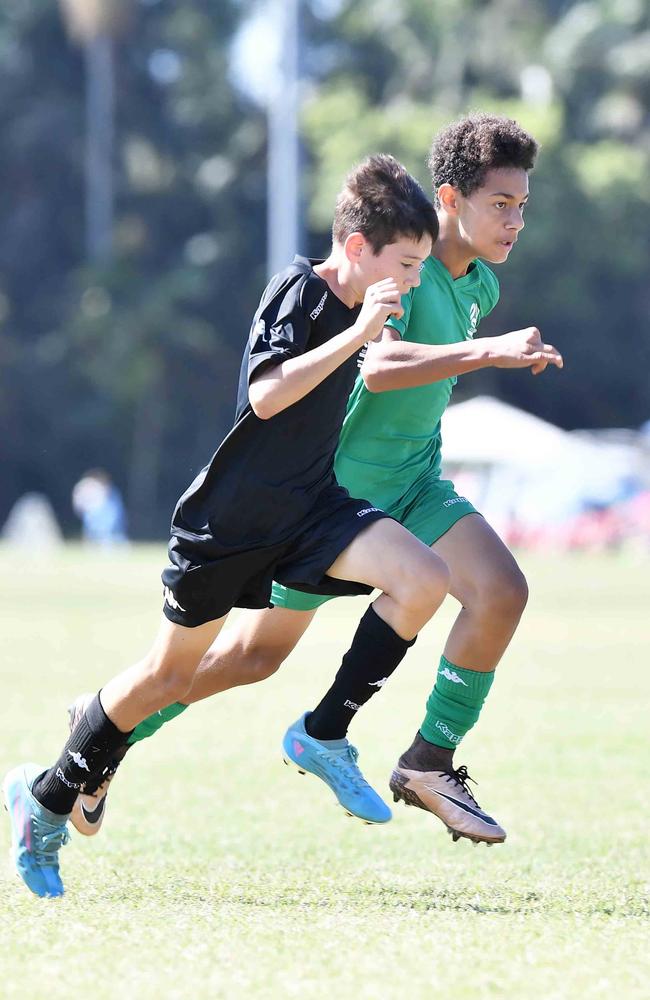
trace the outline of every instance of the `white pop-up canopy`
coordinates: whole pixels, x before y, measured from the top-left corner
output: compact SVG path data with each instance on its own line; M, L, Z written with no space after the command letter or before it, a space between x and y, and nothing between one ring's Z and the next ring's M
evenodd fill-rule
M467 401L450 406L442 417L442 446L443 458L447 463L492 465L499 464L522 466L545 464L567 450L582 450L584 443L575 439L567 432L531 414L489 396L479 396Z
M451 476L485 512L496 519L505 510L523 520L549 520L561 518L591 503L609 503L621 496L627 480L636 477L638 465L638 450L631 446L611 443L564 430L531 414L488 396L480 396L449 407L442 419L442 442L443 474Z

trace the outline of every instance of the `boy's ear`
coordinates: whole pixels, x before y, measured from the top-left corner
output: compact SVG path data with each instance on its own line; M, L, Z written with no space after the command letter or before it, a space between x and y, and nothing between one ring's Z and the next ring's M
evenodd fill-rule
M346 256L351 263L358 263L360 259L364 249L367 245L367 239L360 233L356 232L349 235L345 241L344 248Z
M454 215L458 214L458 190L448 183L444 183L437 189L437 196L440 203L441 207L447 214Z

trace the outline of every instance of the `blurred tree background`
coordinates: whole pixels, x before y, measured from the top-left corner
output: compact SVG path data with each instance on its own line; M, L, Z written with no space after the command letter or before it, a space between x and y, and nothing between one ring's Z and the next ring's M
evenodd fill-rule
M264 107L232 72L233 43L265 7L248 0L7 0L0 9L0 362L0 524L17 497L31 489L48 494L65 529L74 530L69 491L82 472L93 465L107 468L125 494L134 536L164 537L174 500L210 455L231 423L239 358L266 275L266 127ZM641 0L303 0L301 12L305 231L303 253L326 254L334 195L352 162L378 149L395 153L426 183L425 161L432 136L441 125L473 108L514 116L540 140L543 149L532 179L526 230L509 264L498 270L503 300L480 332L495 333L535 323L565 353L566 371L534 380L526 373L487 371L462 378L457 394L488 391L568 428L637 426L650 417L650 280L650 11ZM111 79L113 113L105 139L110 154L113 213L107 241L89 231L85 168L89 82L102 66ZM262 65L272 31L255 35Z

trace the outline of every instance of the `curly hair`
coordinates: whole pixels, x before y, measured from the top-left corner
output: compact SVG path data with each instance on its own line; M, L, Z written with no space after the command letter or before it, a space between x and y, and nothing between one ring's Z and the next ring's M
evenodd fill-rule
M352 232L360 232L365 236L376 255L384 246L406 236L420 241L426 233L435 243L438 233L438 219L433 205L420 185L395 158L387 154L377 154L369 157L351 171L337 200L332 233L335 242L343 243Z
M442 184L447 183L458 189L464 196L468 196L481 187L489 170L497 168L520 168L528 171L533 168L539 147L536 141L513 120L506 117L480 113L476 113L462 118L446 127L434 138L428 161L435 193Z

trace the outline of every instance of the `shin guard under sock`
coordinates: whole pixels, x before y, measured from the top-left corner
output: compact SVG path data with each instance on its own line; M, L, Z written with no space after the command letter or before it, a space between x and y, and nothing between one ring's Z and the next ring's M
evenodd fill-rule
M351 720L362 705L381 689L416 639L404 640L376 613L371 605L361 619L350 648L345 655L331 687L314 711L306 717L305 727L308 734L320 740L344 739Z

